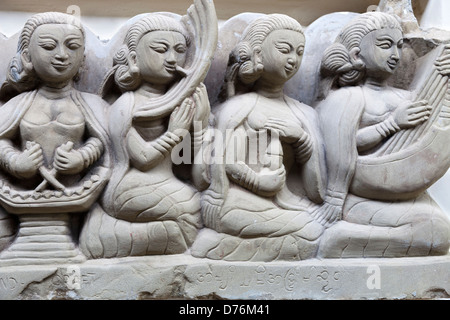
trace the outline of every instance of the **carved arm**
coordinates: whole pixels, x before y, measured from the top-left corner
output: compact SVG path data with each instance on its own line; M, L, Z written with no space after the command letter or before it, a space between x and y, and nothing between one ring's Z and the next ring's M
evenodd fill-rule
M384 139L388 137L401 130L401 129L396 122L393 116L389 116L387 119L377 124L360 129L357 132L356 140L358 152L363 152L369 150L374 147L378 144Z
M312 140L309 135L306 131L302 130L303 131L302 135L293 145L295 152L295 158L297 163L302 164L306 163L310 158L312 154L313 148L313 144Z
M82 156L84 165L84 168L88 168L100 158L103 153L104 149L104 147L100 139L94 137L90 137L87 141L82 147L78 149L78 150Z
M285 182L286 176L286 172L283 165L270 169L266 167L262 168L260 172L257 172L248 166L245 161L248 154L246 146L247 136L244 128L240 127L234 131L227 145L225 161L225 170L230 179L239 185L256 194L268 197L275 195L280 189Z
M126 143L129 155L133 165L141 170L148 170L156 166L170 154L172 150L181 140L179 136L169 131L165 133L156 140L149 142L145 141L133 126L126 136L127 143Z
M26 149L22 152L16 149L10 141L6 139L0 139L0 166L8 172L18 178L23 179L29 178L35 175L38 169L41 165L43 161L43 157L41 148L39 144L31 142L27 143Z

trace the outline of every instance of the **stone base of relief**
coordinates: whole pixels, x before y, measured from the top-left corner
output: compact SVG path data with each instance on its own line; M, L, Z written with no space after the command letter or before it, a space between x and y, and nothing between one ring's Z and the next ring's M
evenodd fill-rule
M450 297L450 279L445 276L450 268L450 255L438 257L387 259L333 259L321 260L315 259L298 262L270 262L272 263L214 261L194 258L188 254L181 255L92 260L81 264L26 267L0 267L0 298L5 299L189 299L438 299Z
M21 32L15 54L17 36L0 40L0 47L6 47L0 63L0 85L0 159L0 299L316 299L450 299L450 219L426 190L450 170L450 36L447 31L422 31L412 13L411 1L381 0L378 11L363 13L331 13L304 27L289 15L242 13L228 20L218 29L213 0L194 0L184 16L168 13L143 14L130 19L109 41L102 43L74 17L54 11L31 16Z

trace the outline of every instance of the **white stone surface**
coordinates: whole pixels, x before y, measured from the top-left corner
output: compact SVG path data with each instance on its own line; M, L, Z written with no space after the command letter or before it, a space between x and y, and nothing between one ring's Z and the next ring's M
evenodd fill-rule
M130 19L127 17L102 17L86 16L82 15L81 18L83 25L90 29L95 31L98 36L101 40L108 40L112 38L120 28L124 24ZM27 19L35 13L27 12L10 12L0 11L0 32L9 37L20 31Z
M179 255L91 260L79 265L57 265L29 267L8 267L0 268L0 299L83 299L87 300L102 299L198 299L202 298L217 299L333 299L444 299L450 297L450 256L421 258L379 259L337 259L321 260L315 259L299 262L272 262L268 263L215 261L194 258L186 254Z
M338 244L329 250L330 254L320 248L318 256L315 246L310 249L303 243L296 244L282 239L283 251L277 246L272 235L266 236L258 229L254 241L248 241L249 237L243 237L242 245L225 260L224 253L229 252L235 238L230 237L223 247L213 245L214 255L208 255L211 259L197 258L189 255L202 250L193 247L183 254L166 254L184 252L190 245L177 247L177 243L169 241L161 246L161 251L155 251L153 245L158 242L158 234L151 232L147 233L156 237L156 241L149 237L140 228L143 221L136 221L135 227L117 223L110 217L103 219L103 230L113 231L116 226L127 236L126 241L133 239L128 255L135 257L117 258L123 256L124 247L118 242L117 248L108 249L102 240L107 239L108 245L114 242L109 234L95 242L90 258L117 257L108 259L82 260L50 259L44 254L43 260L27 262L28 266L15 266L16 251L5 250L10 262L0 261L0 299L150 299L344 299L450 299L450 255L446 254L448 247L440 250L441 257L401 258L362 258L369 256L377 256L377 250L384 253L395 245L394 241L387 240L375 232L369 235L364 227L350 227L351 232L356 231L356 238L348 237L341 231L349 225L339 221L336 231L329 232L324 239ZM85 90L94 93L112 59L112 53L132 21L120 18L104 20L97 18L84 18L83 22L88 28L86 41L90 58L84 67L85 72L80 78ZM317 39L305 56L305 68L299 72L304 78L294 78L285 92L290 96L300 100L305 97L307 104L311 104L316 94L318 64L324 50L333 40L339 26L350 17L345 13L333 20L334 24L322 33L312 25L306 31L306 39ZM220 88L228 54L238 40L249 17L242 15L236 29L226 25L221 31L228 30L224 38L220 39L218 47L223 50L209 73L215 80L214 89ZM6 13L0 30L11 39L0 39L5 43L16 43L17 33L30 14ZM450 214L450 203L447 198L450 178L445 175L431 190L432 195L446 212ZM272 195L263 189L259 194L248 198L239 196L232 203L237 206L242 199L255 206L248 211L264 212L258 206L262 201L260 196ZM275 110L281 121L290 117L281 111L282 104L266 103L265 115ZM401 245L413 240L420 242L423 229L418 226L418 232L400 239ZM255 50L255 70L258 71L262 51L269 58L270 47L261 46L263 50ZM204 54L204 69L212 56L205 55L214 51L209 46L207 50L197 50L196 54ZM82 250L84 237L71 239L69 244L73 246L79 243ZM317 259L316 257L335 257L335 251L349 259ZM90 223L93 228L84 233L90 236L100 229L96 223ZM248 219L250 228L258 225L245 213L241 220ZM321 200L310 188L313 184L309 178L306 191ZM294 48L300 48L297 36L288 38L295 44ZM6 45L4 55L9 57L12 46ZM269 254L286 261L262 262L272 260ZM289 219L285 226L295 227L294 219ZM250 106L248 95L240 104ZM211 244L207 238L199 238L201 243ZM266 154L279 156L284 154L271 151ZM25 219L22 224L30 228L30 222ZM388 193L382 191L380 200L392 200L382 198ZM425 214L418 212L419 223ZM202 104L209 111L209 105L204 100ZM170 251L169 244L174 245L177 250ZM61 221L63 226L67 225L65 216ZM211 227L203 215L205 226ZM255 254L251 253L251 245L255 246ZM306 106L299 106L309 115ZM138 257L147 254L159 254L154 256ZM29 250L34 256L36 246ZM144 197L157 193L149 191ZM393 214L403 212L394 208ZM268 254L260 254L268 247ZM293 211L293 216L298 217L298 211ZM6 28L17 23L19 27ZM280 87L284 83L271 83ZM263 187L271 186L267 180ZM138 54L145 56L145 49ZM386 232L390 235L394 233L391 229ZM279 159L273 164L280 166ZM300 253L294 252L293 248L299 249ZM307 260L294 262L297 258ZM151 173L146 179L155 177ZM35 265L42 262L49 265ZM182 214L186 213L186 209L181 209ZM148 244L141 239L149 239ZM437 240L433 233L432 241ZM368 51L371 47L362 47ZM201 96L207 97L204 91ZM425 253L434 254L431 250ZM8 58L0 66L7 63ZM293 138L287 134L285 138ZM383 183L375 183L378 187ZM240 218L231 222L239 222ZM343 238L336 237L339 233ZM448 237L443 242L448 243ZM285 102L291 101L286 97ZM270 66L266 58L265 63ZM359 239L358 232L362 235Z
M422 29L436 28L445 30L450 31L450 19L447 17L450 12L450 2L446 0L429 0L427 6L420 22L420 25Z

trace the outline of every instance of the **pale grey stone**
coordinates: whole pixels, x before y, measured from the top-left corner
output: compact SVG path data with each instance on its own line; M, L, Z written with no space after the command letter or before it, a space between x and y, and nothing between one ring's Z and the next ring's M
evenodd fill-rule
M445 299L450 297L450 284L448 274L450 266L450 256L418 258L380 259L314 259L298 262L232 262L198 259L186 254L179 255L91 260L82 264L68 265L54 265L35 267L12 267L0 269L0 299L76 299L87 300L110 299L128 300L143 299L252 299L258 300L277 299L420 299Z
M419 28L409 0L382 0L374 13L330 13L306 27L286 14L242 13L218 25L213 0L195 0L184 16L163 12L138 15L123 24L109 41L102 41L68 14L44 13L31 17L20 34L1 40L4 73L0 73L2 105L0 111L0 299L426 299L450 298L449 268L450 220L428 192L450 167L450 87L450 36L445 30Z

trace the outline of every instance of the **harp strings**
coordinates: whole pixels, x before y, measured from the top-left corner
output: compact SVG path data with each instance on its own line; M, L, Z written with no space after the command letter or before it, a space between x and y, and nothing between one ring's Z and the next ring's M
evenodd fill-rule
M388 155L399 151L410 146L425 135L434 123L435 124L440 118L442 113L443 118L450 118L450 94L447 89L448 77L441 74L433 64L433 70L427 80L419 91L416 101L427 100L429 105L432 106L432 111L428 120L421 124L413 128L402 130L393 135L375 154L378 156ZM443 54L446 53L444 49Z

